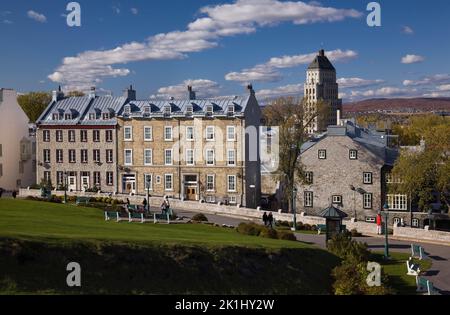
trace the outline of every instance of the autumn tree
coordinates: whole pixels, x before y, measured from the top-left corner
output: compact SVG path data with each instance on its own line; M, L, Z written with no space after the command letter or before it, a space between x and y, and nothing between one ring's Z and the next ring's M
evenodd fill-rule
M66 96L69 97L81 97L85 96L85 93L80 91L72 91L68 92Z
M50 93L44 92L30 92L32 93L25 94L18 96L18 102L21 107L29 118L30 122L35 122L40 116L49 104L52 98Z
M276 175L279 181L284 183L284 201L288 203L290 212L293 212L292 196L294 188L298 183L303 181L303 169L299 159L302 145L309 140L308 130L318 117L328 117L329 111L328 106L321 102L317 105L317 109L307 110L305 112L304 100L291 97L287 98L280 98L274 101L264 109L263 114L265 121L268 126L277 126L279 129L279 167Z

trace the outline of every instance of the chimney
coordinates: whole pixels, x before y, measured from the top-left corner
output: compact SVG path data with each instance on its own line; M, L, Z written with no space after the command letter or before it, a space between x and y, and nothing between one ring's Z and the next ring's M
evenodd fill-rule
M322 48L319 52L319 56L324 57L325 56L325 52Z
M61 86L59 86L57 91L53 91L52 94L52 102L56 102L64 98L64 93L62 91Z
M124 96L127 100L131 101L135 101L136 99L136 91L134 90L132 85L131 85L125 90L124 91Z
M338 109L337 112L337 126L341 126L341 110Z
M189 100L196 100L196 92L194 91L193 90L192 86L189 85L188 88L189 96Z
M95 87L91 87L89 94L89 98L92 99L94 99L96 96L96 89Z
M247 87L248 92L252 95L255 95L255 90L254 92L253 86L252 84L248 84Z

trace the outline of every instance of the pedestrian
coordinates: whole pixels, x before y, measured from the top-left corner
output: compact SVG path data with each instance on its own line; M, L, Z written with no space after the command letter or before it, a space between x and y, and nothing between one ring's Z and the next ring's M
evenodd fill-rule
M127 206L130 206L131 204L129 199L127 198L126 197L126 202Z
M162 204L161 205L161 211L163 215L167 213L168 210L169 212L170 206L169 200L167 196L165 196Z
M264 212L263 219L262 217L265 226L269 225L268 224L268 217L267 212Z
M148 211L147 207L148 203L146 198L144 198L143 203L142 202L144 209L144 211Z
M12 193L13 198L16 199L17 195L17 193L18 192L14 191Z
M382 220L381 213L378 213L376 219L377 229L377 233L378 235L382 235Z
M273 229L273 222L274 220L272 212L271 211L268 217L268 223L271 229L272 227Z
M0 197L1 199L3 194L3 190L1 187L0 189Z

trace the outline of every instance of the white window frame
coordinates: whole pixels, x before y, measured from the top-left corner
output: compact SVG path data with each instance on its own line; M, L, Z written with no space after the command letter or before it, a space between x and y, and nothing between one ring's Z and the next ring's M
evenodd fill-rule
M342 195L333 195L332 198L332 203L335 204L341 205L343 201L343 199Z
M304 194L304 207L312 208L314 204L314 193L311 191L305 191Z
M230 166L235 166L237 165L236 156L236 150L232 149L228 149L230 150L227 150L227 165ZM231 153L233 154L233 158L231 161L230 154Z
M389 210L396 211L407 211L408 209L408 197L407 195L397 194L391 194L387 196L388 200Z
M206 157L205 161L207 166L214 166L215 164L215 150L213 149L207 149L206 152ZM211 153L212 151L212 163L208 163L210 162L209 157L209 153Z
M56 162L59 163L64 163L64 154L62 149L57 149L56 152Z
M164 152L164 164L167 166L172 166L173 164L173 149L165 149ZM170 162L168 162L168 157L167 153L170 152Z
M237 176L235 175L228 175L227 178L227 191L230 192L237 192ZM233 179L234 187L234 189L231 188L230 184L230 182L231 184L230 179Z
M148 191L153 191L153 174L144 174L144 187L145 191L150 190ZM147 178L150 177L150 187L147 186Z
M88 131L86 130L80 130L80 142L86 143L87 141L88 143Z
M81 163L84 164L88 163L89 159L88 158L88 150L83 149L80 151L81 159ZM85 153L85 156L83 156L83 153Z
M192 142L195 141L195 130L194 126L187 126L186 129L186 141ZM192 138L189 138L188 135L190 134L189 130L192 130Z
M215 127L213 126L207 126L205 130L205 137L206 141L212 142L215 141ZM208 138L209 135L212 135L212 138ZM210 132L211 130L212 132L212 133Z
M206 191L209 192L215 192L215 175L213 174L208 174L206 177ZM210 190L208 186L210 184L209 179L212 179L212 187Z
M106 150L106 162L110 164L110 163L114 163L114 151L112 150Z
M307 185L311 185L314 184L314 172L313 172L307 171L309 172L305 172L305 180Z
M113 186L114 184L114 173L109 171L107 172L106 173L106 180L107 186Z
M236 127L234 126L227 126L227 141L230 142L235 142L236 140ZM234 136L230 137L230 132L232 129L232 135Z
M145 105L143 108L143 113L146 117L147 116L151 115L151 106L149 105Z
M76 150L71 149L70 151L69 149L69 163L73 163L72 164L76 163Z
M64 138L63 134L63 130L56 130L56 142L63 142Z
M173 126L165 126L164 129L164 141L173 141ZM167 131L170 130L170 138L167 137L168 135Z
M173 174L165 174L164 177L164 190L167 191L174 191L174 185L173 178ZM171 184L169 188L167 185L168 181L168 177L170 177L170 184Z
M74 143L72 142L76 142L76 131L74 130L69 130L68 133L68 138L69 142Z
M358 150L354 149L351 149L349 152L349 159L352 160L358 160Z
M106 130L105 132L105 136L106 142L110 143L114 141L113 130Z
M152 126L144 126L144 130L143 128L144 134L144 141L149 142L153 141L153 130ZM149 131L150 137L147 137L147 131Z
M363 208L367 210L368 209L373 209L373 194L371 193L364 193L363 196Z
M100 130L93 130L93 142L100 142L101 140L101 134ZM98 137L95 136L97 135Z
M44 149L43 152L44 163L50 163L51 161L51 151L48 149Z
M101 185L101 173L97 171L93 172L93 182L94 186L100 187Z
M327 159L327 150L323 149L320 149L318 152L318 157L320 160L324 160Z
M195 164L195 150L193 149L186 149L186 153L185 155L186 161L186 165L190 166L194 166ZM191 160L189 154L192 154L192 158Z
M43 130L43 142L50 142L51 140L51 134L50 130Z
M131 126L125 126L124 129L124 141L128 142L133 141L133 127ZM129 131L129 138L127 138L127 131Z
M133 164L133 150L131 149L124 149L124 165L128 166L132 166ZM127 152L131 153L130 154L130 162L127 162Z
M206 113L209 117L210 116L214 114L214 109L213 105L207 105L206 108Z
M153 165L153 150L151 149L144 149L144 164L145 166L149 166ZM151 159L149 163L147 158ZM148 152L151 155L147 156Z
M98 149L94 149L93 152L93 159L94 163L100 163L101 161L101 151ZM95 158L98 157L98 159Z
M363 184L368 185L372 185L373 183L373 173L369 172L364 172L363 175Z

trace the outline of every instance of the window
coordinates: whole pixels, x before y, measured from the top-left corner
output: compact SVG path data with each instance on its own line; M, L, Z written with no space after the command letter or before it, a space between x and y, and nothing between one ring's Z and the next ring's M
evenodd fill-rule
M149 190L153 190L153 179L151 174L144 174L144 187L146 191Z
M363 183L369 185L373 184L373 174L370 172L364 172L363 175Z
M412 227L418 228L419 226L419 219L413 219L412 222Z
M61 130L57 130L56 133L56 141L59 142L63 142L63 131Z
M209 116L213 115L213 107L212 105L208 105L207 107L206 105L206 112L207 116Z
M131 149L126 149L124 152L124 164L129 166L132 165L133 165L133 154Z
M164 129L164 137L165 141L173 141L173 127L169 126L166 126Z
M50 131L48 130L43 130L43 141L46 142L50 142Z
M188 105L186 109L186 115L188 116L192 116L193 114L193 107L192 105Z
M349 152L349 156L350 160L357 160L358 158L358 151L356 150L350 150Z
M87 142L88 140L88 135L87 130L81 130L80 133L80 138L81 142Z
M194 150L192 149L186 149L186 165L190 165L193 166L194 164Z
M113 150L106 150L106 162L110 164L114 162L113 155Z
M75 136L75 131L73 130L69 130L68 133L68 138L69 142L73 142L72 143L76 141Z
M107 184L108 186L112 186L114 185L113 172L107 172L106 174L106 178Z
M172 153L173 153L172 149L167 149L166 148L164 157L165 165L173 165L173 158Z
M57 151L56 149L56 162L59 163L63 163L63 150L58 149Z
M44 150L43 151L43 157L44 163L49 163L51 162L50 151L51 150L46 149Z
M236 151L234 150L228 150L227 158L228 164L228 166L235 166L236 164Z
M74 150L69 150L69 163L76 163L76 151Z
M57 113L53 113L52 116L52 120L59 120L59 114Z
M318 154L319 159L326 159L327 157L327 151L325 150L320 150L319 149Z
M96 113L89 113L89 120L92 120L90 121L95 120L96 120Z
M145 149L144 152L144 165L152 165L153 161L152 160L152 149Z
M97 150L93 150L93 159L95 163L100 163L101 159L100 154L100 150L96 149Z
M72 115L70 114L65 114L65 120L72 120Z
M388 201L389 209L391 210L404 211L408 210L408 205L407 207L408 200L407 195L388 195Z
M332 202L333 204L342 205L342 196L340 195L333 195L332 198Z
M389 184L398 184L402 182L402 180L398 177L391 175L393 174L388 173L387 175L386 173L386 182Z
M372 205L373 195L370 193L365 193L363 196L363 208L366 209L372 209L373 206Z
M94 186L99 187L101 186L101 177L100 172L93 172L93 182Z
M124 141L132 141L132 128L131 126L128 126L124 127Z
M237 203L237 197L235 196L230 196L229 199L229 203L232 205L236 205Z
M165 174L165 191L172 191L173 189L173 174Z
M227 184L228 192L236 192L237 187L236 186L236 176L234 175L228 175L228 180Z
M313 207L313 192L306 191L304 194L304 207Z
M170 116L171 114L171 107L170 105L166 105L165 107L164 105L164 115L166 116Z
M209 166L213 166L215 163L215 153L213 149L210 149L206 150L206 164Z
M215 128L213 126L210 126L206 127L206 140L209 141L214 141L215 137Z
M305 183L307 184L311 184L309 185L313 184L314 177L313 172L306 172L305 175Z
M50 182L51 180L51 172L49 171L44 171L44 179L46 182Z
M57 185L59 186L63 186L64 184L64 173L60 171L58 171L57 174Z
M190 126L189 126L187 127L186 128L186 140L189 141L194 141L194 127Z
M206 190L209 192L215 191L215 175L207 175L206 184Z
M151 107L149 105L145 105L143 109L144 110L144 114L145 116L149 116L151 113Z
M236 140L236 136L235 127L233 126L228 126L227 129L227 141L234 142Z
M93 141L96 142L100 142L100 131L98 130L93 130Z
M152 141L153 139L152 127L147 126L145 127L144 128L144 141Z
M231 106L228 106L227 110L227 114L229 115L233 115L235 113L235 109L234 105L229 105Z
M113 131L111 130L106 130L106 142L113 142Z
M88 163L88 150L82 149L84 150L79 151L81 152L81 163L85 164Z
M103 113L102 115L102 119L105 120L109 120L110 118L110 114L108 113Z
M129 116L131 113L131 106L129 105L125 105L124 108L124 114L125 116Z

